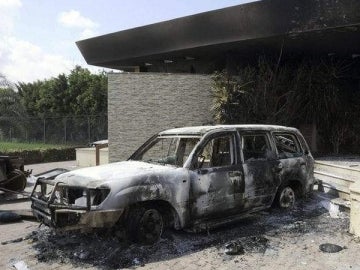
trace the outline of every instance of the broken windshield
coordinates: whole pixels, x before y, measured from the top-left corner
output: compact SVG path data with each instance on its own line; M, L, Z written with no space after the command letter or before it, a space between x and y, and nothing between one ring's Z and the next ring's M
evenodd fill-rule
M193 149L200 139L199 137L181 137L176 136L172 137L159 137L150 143L148 147L146 147L143 153L139 155L138 159L145 162L162 164L167 165L172 165L182 167L185 162Z

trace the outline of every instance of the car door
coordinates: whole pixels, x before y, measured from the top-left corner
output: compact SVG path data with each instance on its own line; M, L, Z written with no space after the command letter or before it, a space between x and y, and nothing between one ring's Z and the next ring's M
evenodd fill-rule
M308 161L308 155L305 154L300 144L299 140L295 134L288 132L273 132L272 136L274 138L278 154L279 159L282 164L281 178L283 182L295 180L300 182L304 186L309 175L308 174L311 170L312 163Z
M237 134L234 130L233 132L223 132L218 134L214 134L206 139L199 147L196 151L193 159L192 172L193 176L192 178L190 195L191 207L191 216L196 219L200 218L221 216L223 217L230 214L238 209L242 207L242 202L245 186L241 164L237 162L238 153L237 140Z
M281 164L276 158L276 155L268 133L264 132L241 132L241 145L243 164L243 168L245 180L245 208L248 209L267 207L271 204L276 193L277 188L280 183L279 173L282 169Z

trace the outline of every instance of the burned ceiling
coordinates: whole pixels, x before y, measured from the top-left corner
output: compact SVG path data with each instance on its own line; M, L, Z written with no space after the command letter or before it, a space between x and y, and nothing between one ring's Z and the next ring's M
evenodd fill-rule
M247 55L257 53L277 52L282 48L284 55L303 54L322 55L337 54L355 57L360 54L359 46L360 42L360 2L356 0L343 1L327 0L270 0L255 2L198 14L109 34L77 42L77 45L88 64L117 69L127 66L143 66L171 61L186 61L193 59L204 61L225 58L229 55Z

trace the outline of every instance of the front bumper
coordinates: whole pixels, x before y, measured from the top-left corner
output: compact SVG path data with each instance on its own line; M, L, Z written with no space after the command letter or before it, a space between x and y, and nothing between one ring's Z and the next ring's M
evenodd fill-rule
M31 196L32 204L31 206L35 217L41 222L50 227L68 230L113 227L122 215L125 209L113 209L107 210L99 209L91 205L91 193L89 189L81 187L83 194L84 201L81 205L71 204L67 204L60 202L63 200L57 200L55 192L64 187L63 183L57 183L55 184L50 180L39 179L36 183ZM47 193L46 186L49 186L53 189ZM71 187L75 189L80 187ZM36 191L37 189L42 191L40 192Z
M83 210L61 209L52 209L51 214L47 214L40 210L33 207L33 211L34 215L37 219L45 224L50 227L59 228L66 230L88 229L93 228L109 228L115 225L120 218L123 213L123 209L117 210L89 210L91 211Z

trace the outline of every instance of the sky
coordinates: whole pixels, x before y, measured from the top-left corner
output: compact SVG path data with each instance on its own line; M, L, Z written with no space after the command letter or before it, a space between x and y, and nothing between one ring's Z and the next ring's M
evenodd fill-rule
M75 42L84 39L171 19L249 2L254 0L136 0L130 1L124 0L0 0L0 74L4 75L10 82L33 82L37 80L42 80L57 76L62 73L68 74L77 64L90 69L93 73L99 72L103 68L87 65L76 45Z

